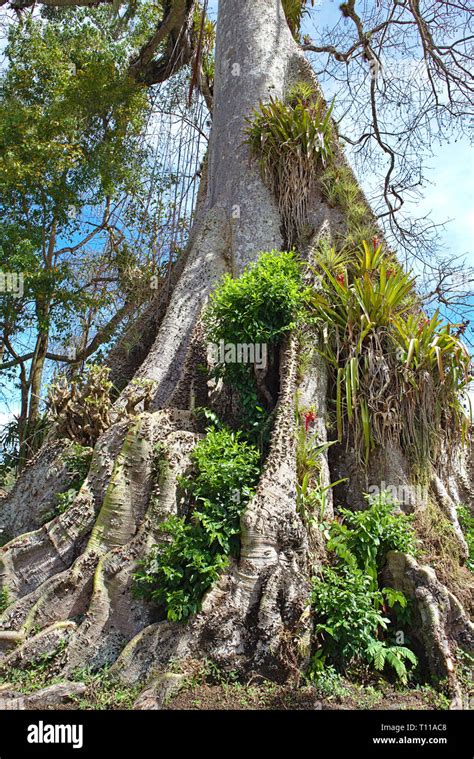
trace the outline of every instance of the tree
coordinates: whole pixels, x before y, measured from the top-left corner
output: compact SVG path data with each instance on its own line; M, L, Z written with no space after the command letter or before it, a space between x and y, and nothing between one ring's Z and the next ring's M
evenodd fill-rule
M112 302L104 284L114 279L113 266L98 253L86 259L83 249L101 236L108 238L109 246L117 245L119 234L112 221L113 206L120 193L130 192L136 184L144 157L136 146L147 110L146 91L130 84L121 72L117 53L98 30L90 27L69 27L27 19L24 24L11 28L7 53L9 64L3 79L2 119L1 258L1 269L29 272L20 297L5 298L2 314L2 343L5 347L3 370L17 366L20 372L21 410L19 418L20 462L28 457L27 443L38 423L43 374L46 360L56 353L50 349L51 338L67 340L71 321L93 317ZM94 219L90 209L103 205L102 218ZM103 62L99 68L93 63L99 56ZM91 220L85 223L88 210Z
M195 509L193 540L200 542L200 526L216 516L214 467L205 467L197 444L200 438L194 407L213 406L213 411L237 407L243 395L219 384L211 391L199 366L206 361L202 319L204 304L225 272L238 277L265 251L282 251L288 244L288 225L282 225L283 215L290 221L292 243L317 266L324 249L326 266L335 265L334 288L352 286L353 261L331 251L330 243L350 239L352 252L366 239L361 276L369 291L382 246L378 245L376 219L364 200L347 165L313 71L289 27L284 10L290 3L220 0L217 28L212 131L197 210L182 272L157 327L155 341L139 367L129 367L129 381L115 405L117 422L102 434L95 447L91 469L70 509L27 537L14 538L3 548L1 580L15 599L0 618L3 629L23 631L27 639L4 659L3 666L14 666L21 652L54 650L61 639L66 641L64 677L81 667L113 663L113 671L127 682L143 681L151 670L165 672L171 660L209 657L223 667L257 671L279 681L292 676L307 664L311 617L307 610L312 572L324 553L318 528L296 507L305 482L298 479L306 444L320 442L320 493L329 490L329 469L351 480L341 496L350 506L360 501L367 484L386 482L414 493L416 509L424 506L416 494L407 451L389 436L385 445L369 445L370 456L365 466L351 454L352 437L349 431L328 463L325 420L332 391L327 365L315 350L301 362L301 349L291 321L276 322L281 337L273 342L269 365L246 380L254 383L259 410L273 426L259 480L241 517L240 552L204 597L201 610L184 624L163 617L156 623L153 608L143 599L130 603L136 565L159 539L159 521L167 516L177 517L177 489L191 466L200 467L199 494L188 484L191 500L205 497L207 508ZM418 636L432 672L448 678L454 695L460 695L452 660L456 644L473 649L473 632L464 609L434 575L400 552L394 554L387 571L395 588L399 587L417 603ZM269 177L275 154L253 161L247 130L258 114L262 128L272 129L274 112L309 121L318 125L319 144L332 154L332 176L319 155L316 174L298 150L301 184L282 185L278 198ZM164 5L164 17L132 65L142 70L139 79L149 82L158 71L153 59L160 43L165 48L158 67L161 73L174 59L168 43L184 35L183 12L193 4L176 1ZM29 502L33 479L44 480L52 462L44 450L29 466L5 503L9 513ZM454 507L455 477L451 478L449 492L430 463L427 467L430 497L450 515L460 552L465 550ZM144 708L163 697L163 689L156 680L136 703ZM388 281L399 264L387 250L383 278ZM137 386L148 389L141 413L135 413ZM181 14L177 38L165 23ZM332 503L328 495L319 518L332 517ZM178 520L172 524L185 540L189 529ZM199 83L203 69L196 55L191 55ZM409 346L403 361L410 367L414 349ZM343 203L330 191L347 190ZM294 211L299 192L305 192L304 202ZM205 548L215 558L215 542ZM305 439L311 429L317 437Z
M133 26L128 37L116 28L115 20L97 11L90 17L49 13L48 19L28 19L10 27L6 53L9 63L3 79L2 121L1 262L2 271L28 272L21 291L2 297L2 375L20 383L20 412L14 426L18 433L16 464L20 469L37 449L43 427L40 402L51 364L77 369L109 339L132 311L138 313L143 292L148 296L151 277L161 278L159 255L139 249L163 216L158 205L166 187L161 179L154 178L153 200L148 195L153 168L141 135L151 110L147 89L129 76L129 50L140 47L140 26ZM129 229L140 228L141 234L132 238Z

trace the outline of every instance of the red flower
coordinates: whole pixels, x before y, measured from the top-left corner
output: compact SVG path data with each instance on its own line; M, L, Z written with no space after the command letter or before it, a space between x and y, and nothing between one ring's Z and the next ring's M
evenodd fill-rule
M345 287L345 276L343 273L336 275L336 280L341 286Z
M316 417L316 413L315 412L311 410L304 413L305 425L305 431L307 432L309 429L310 424L315 421Z
M396 270L394 269L388 269L387 272L387 278L389 278L395 275L396 274Z
M373 237L373 247L374 253L375 253L378 246L378 239L377 237Z

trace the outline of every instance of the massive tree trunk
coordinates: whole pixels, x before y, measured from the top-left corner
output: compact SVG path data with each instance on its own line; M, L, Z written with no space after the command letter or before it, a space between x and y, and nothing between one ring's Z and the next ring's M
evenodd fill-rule
M153 381L153 403L133 418L120 420L103 434L96 445L90 472L71 509L39 529L33 518L27 527L25 499L30 499L31 514L37 514L31 482L47 480L52 467L51 452L38 455L9 499L8 514L20 508L23 520L10 520L9 527L33 530L16 536L2 549L0 581L16 599L0 618L0 643L5 649L1 667L18 666L56 648L60 640L66 640L63 667L65 677L78 667L114 664L114 672L128 682L149 681L152 674L162 673L151 683L138 705L157 707L164 696L163 678L171 659L185 661L208 656L226 668L259 672L281 681L301 671L308 656L311 619L307 612L310 576L322 553L316 537L308 533L296 510L296 474L295 409L297 389L305 407L314 404L320 411L316 434L324 441L326 433L323 424L327 387L324 363L314 355L302 379L298 371L298 343L291 336L281 348L279 392L270 447L258 488L242 519L241 554L206 597L201 612L184 625L156 619L152 606L131 596L131 577L138 560L155 541L157 525L166 515L177 512L176 479L187 468L191 451L199 436L191 412L197 400L206 396L207 388L195 366L203 352L200 318L207 297L224 271L236 275L262 251L286 247L278 205L243 143L245 120L260 101L283 96L296 81L306 79L318 84L290 32L279 0L219 0L213 122L209 150L207 176L183 267L164 314L155 322L156 336L134 377ZM313 241L344 229L345 220L315 189L309 210ZM154 479L153 460L156 442L164 444L170 466L157 484ZM124 408L134 387L128 383L117 402L117 411ZM390 451L380 451L381 465L390 463ZM357 500L366 484L354 479ZM21 645L9 650L13 631ZM322 473L329 482L329 466L325 459ZM313 244L306 242L303 252L310 257ZM131 367L121 368L128 379ZM410 569L413 584L418 576ZM396 566L400 585L400 561Z

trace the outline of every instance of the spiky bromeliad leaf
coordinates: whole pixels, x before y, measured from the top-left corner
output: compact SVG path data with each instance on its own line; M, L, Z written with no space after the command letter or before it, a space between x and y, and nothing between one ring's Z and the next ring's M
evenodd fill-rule
M308 12L306 5L308 4L306 0L281 0L289 28L296 40L299 41L300 35L301 24L304 17ZM308 0L311 4L314 8L314 0Z
M322 285L314 292L312 306L326 336L321 352L332 368L334 381L337 430L339 440L343 439L347 427L352 431L356 452L366 464L375 445L386 445L388 441L398 442L411 458L422 464L429 462L440 463L443 452L465 438L470 421L461 403L471 378L469 354L454 330L456 325L443 324L438 313L427 319L418 307L413 276L402 271L396 261L382 250L382 245L364 243L352 259L323 250L321 259L314 268Z
M292 246L304 233L308 220L308 204L314 192L319 166L325 165L331 153L332 127L331 120L332 104L328 110L315 92L309 100L307 89L296 94L291 94L287 102L272 98L268 104L261 104L248 121L246 142L249 146L251 154L258 163L264 180L273 192L278 201L288 247Z

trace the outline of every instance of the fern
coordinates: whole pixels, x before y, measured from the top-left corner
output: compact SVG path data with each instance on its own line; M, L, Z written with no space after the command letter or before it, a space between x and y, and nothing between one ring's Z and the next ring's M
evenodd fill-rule
M376 670L382 672L388 664L391 667L402 684L406 685L408 678L408 670L405 662L408 662L414 666L419 662L416 656L409 648L402 646L392 646L380 641L374 640L366 649L367 658L371 660Z

